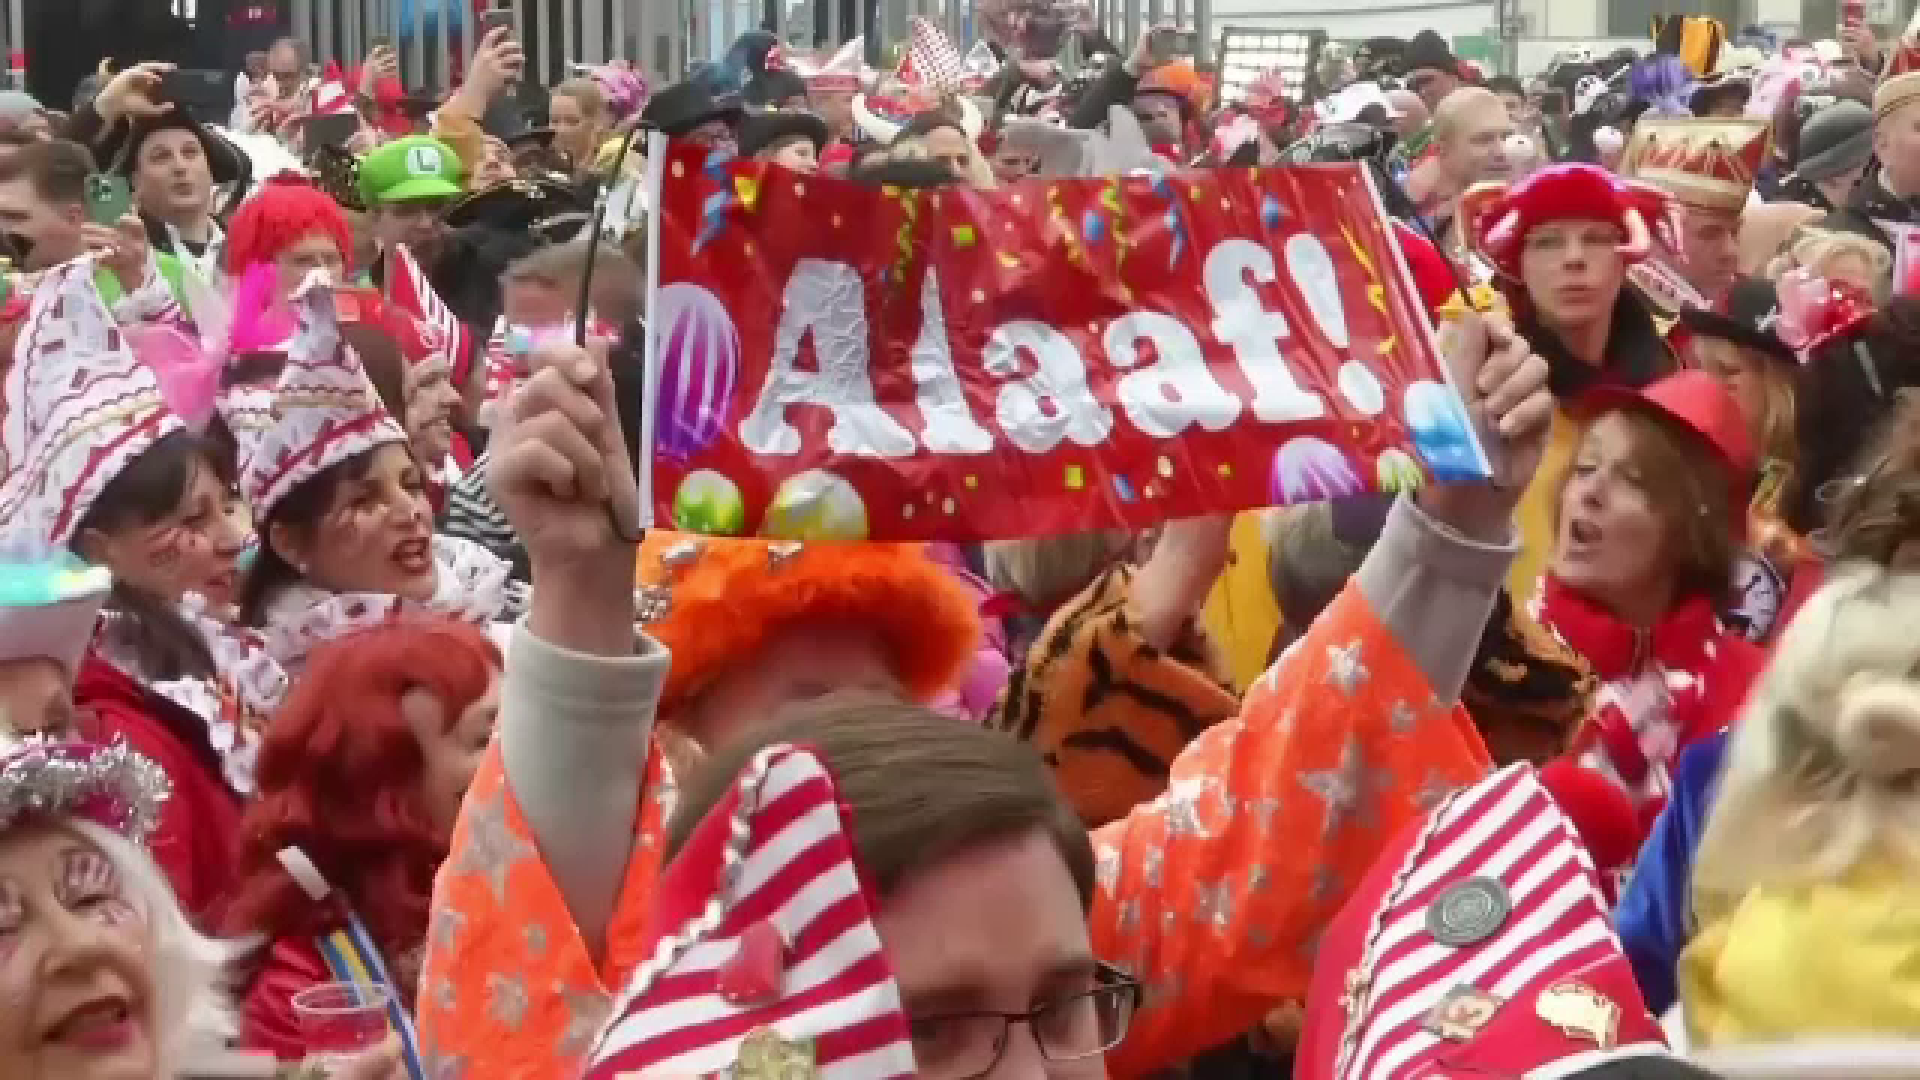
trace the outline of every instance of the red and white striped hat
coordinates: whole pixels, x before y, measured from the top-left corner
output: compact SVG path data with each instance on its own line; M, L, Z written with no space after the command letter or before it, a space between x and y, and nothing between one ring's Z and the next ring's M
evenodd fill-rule
M270 422L233 431L239 444L242 491L257 517L264 518L293 489L329 467L386 443L407 441L405 431L383 406L357 355L342 342L334 291L315 270L291 301L298 327L279 378L273 387Z
M1613 929L1594 865L1571 822L1529 767L1517 764L1450 796L1385 850L1324 935L1318 948L1295 1076L1307 1080L1418 1080L1479 1075L1534 1080L1572 1076L1624 1058L1670 1058L1659 1024L1647 1010Z
M872 917L872 902L856 865L848 816L825 765L807 748L779 745L760 751L720 803L704 817L662 878L649 957L617 1000L585 1073L586 1080L613 1080L625 1076L821 1077L825 1080L888 1080L916 1073L905 1013Z

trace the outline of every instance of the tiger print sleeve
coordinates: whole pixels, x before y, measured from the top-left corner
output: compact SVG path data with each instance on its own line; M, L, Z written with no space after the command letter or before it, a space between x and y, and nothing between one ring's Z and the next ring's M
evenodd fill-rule
M1146 998L1126 1041L1108 1059L1114 1077L1130 1077L1169 1067L1258 1025L1273 1008L1305 999L1318 935L1388 841L1448 790L1480 780L1491 765L1470 720L1454 700L1438 700L1426 663L1397 634L1402 622L1391 615L1432 571L1418 544L1388 535L1421 527L1398 512L1368 561L1398 564L1365 568L1250 691L1236 717L1201 734L1174 762L1167 793L1095 833L1098 878L1090 920L1097 954L1135 973L1146 985ZM1395 577L1414 582L1386 599L1370 594L1363 581ZM1506 567L1498 560L1484 583L1490 597Z
M1165 790L1170 763L1195 736L1236 713L1238 699L1208 672L1201 657L1157 649L1141 637L1127 605L1134 569L1123 565L1110 568L1051 617L1010 676L997 713L999 724L1039 750L1071 804L1090 827L1113 821Z

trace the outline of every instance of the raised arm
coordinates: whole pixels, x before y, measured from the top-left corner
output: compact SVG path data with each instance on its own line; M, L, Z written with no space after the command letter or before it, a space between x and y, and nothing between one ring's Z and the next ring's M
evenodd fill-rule
M1249 693L1236 717L1200 735L1175 762L1167 794L1095 833L1100 878L1091 919L1097 950L1145 980L1149 996L1128 1039L1109 1060L1116 1076L1133 1076L1170 1066L1255 1026L1272 1008L1305 997L1318 935L1389 838L1448 790L1479 780L1491 763L1457 698L1477 641L1513 552L1512 505L1523 483L1431 492L1398 501L1356 578ZM1473 409L1492 421L1508 476L1531 474L1551 407L1543 363L1501 330L1490 358L1485 329L1476 320L1451 343Z

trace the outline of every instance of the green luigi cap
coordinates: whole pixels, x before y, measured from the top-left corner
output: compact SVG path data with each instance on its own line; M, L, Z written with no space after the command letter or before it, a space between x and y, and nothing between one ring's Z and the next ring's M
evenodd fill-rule
M437 139L425 136L409 136L380 145L364 158L358 170L358 185L363 201L371 205L457 196L463 194L463 166L454 151Z

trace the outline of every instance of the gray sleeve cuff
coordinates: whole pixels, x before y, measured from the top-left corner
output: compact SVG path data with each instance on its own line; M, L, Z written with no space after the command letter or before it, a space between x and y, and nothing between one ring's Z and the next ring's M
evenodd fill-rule
M1410 497L1396 499L1379 538L1356 574L1363 596L1421 670L1440 701L1456 701L1472 665L1483 630L1519 545L1510 525L1506 543L1490 544L1472 540L1426 515Z
M670 660L666 650L644 634L638 635L633 656L593 656L557 647L535 636L523 621L515 626L507 657L501 705L501 753L507 781L584 941L598 957L626 869L635 833L643 769Z

